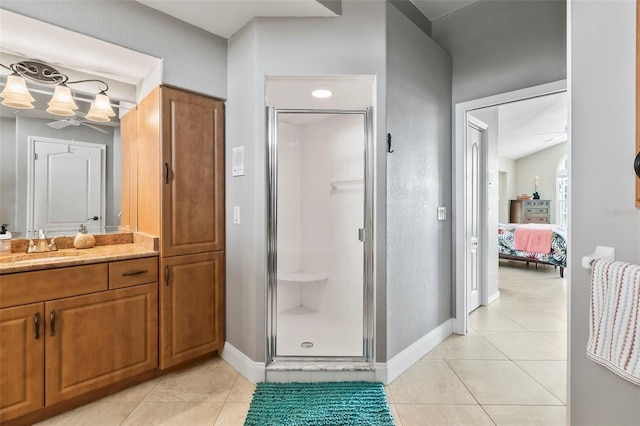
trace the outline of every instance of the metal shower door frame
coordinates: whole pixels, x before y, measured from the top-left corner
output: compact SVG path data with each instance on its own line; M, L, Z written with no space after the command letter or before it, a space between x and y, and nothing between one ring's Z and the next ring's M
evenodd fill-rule
M373 278L374 266L374 258L373 254L374 242L373 222L374 206L373 174L374 168L373 117L373 106L363 110L283 109L267 107L267 204L268 208L267 221L267 297L266 322L267 326L266 347L266 366L275 361L332 362L374 363L375 359L375 295ZM278 165L277 160L277 126L279 114L330 114L334 115L359 114L364 116L365 160L364 175L364 228L363 269L363 357L319 356L277 356L277 201L278 197L277 184Z

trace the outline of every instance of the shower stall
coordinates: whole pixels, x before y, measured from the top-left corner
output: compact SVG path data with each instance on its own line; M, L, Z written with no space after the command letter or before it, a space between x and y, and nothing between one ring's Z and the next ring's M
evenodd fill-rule
M372 137L371 108L346 110L290 109L269 108L268 142L269 148L268 329L267 343L268 363L281 366L309 363L331 370L331 363L343 367L369 365L373 362L374 306L372 276L373 267L372 246L372 162L371 153Z

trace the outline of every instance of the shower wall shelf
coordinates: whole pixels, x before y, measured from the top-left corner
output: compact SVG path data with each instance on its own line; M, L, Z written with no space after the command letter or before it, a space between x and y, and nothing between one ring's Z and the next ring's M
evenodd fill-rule
M335 180L330 182L330 184L331 188L336 190L341 189L350 189L356 186L360 185L364 185L364 180L362 179L356 179L354 180Z
M328 278L322 274L300 270L294 272L278 275L278 283L297 283L301 284L318 283L326 282Z

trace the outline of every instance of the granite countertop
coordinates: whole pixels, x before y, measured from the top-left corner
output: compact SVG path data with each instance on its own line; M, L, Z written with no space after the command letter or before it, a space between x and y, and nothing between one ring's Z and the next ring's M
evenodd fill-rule
M132 243L126 244L104 245L94 247L89 249L83 249L67 248L52 252L36 253L16 253L0 254L0 275L21 272L41 270L89 264L130 259L158 256L158 251L153 250L142 244Z

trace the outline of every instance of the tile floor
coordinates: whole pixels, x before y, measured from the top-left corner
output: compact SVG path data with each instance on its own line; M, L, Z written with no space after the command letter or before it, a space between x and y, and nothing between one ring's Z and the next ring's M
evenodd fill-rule
M566 414L566 283L553 268L529 266L518 262L503 262L499 272L501 297L488 307L482 307L472 313L470 319L471 330L467 336L452 335L385 388L397 426L460 425L565 425ZM206 363L150 381L45 421L38 425L80 425L84 426L133 425L242 425L255 387L223 360L215 358Z

